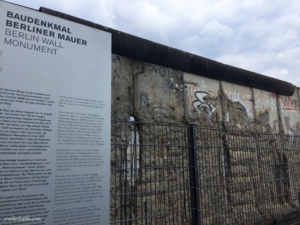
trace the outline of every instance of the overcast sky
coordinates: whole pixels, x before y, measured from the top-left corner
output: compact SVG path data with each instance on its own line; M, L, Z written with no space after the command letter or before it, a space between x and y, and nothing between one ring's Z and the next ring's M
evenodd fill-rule
M11 2L37 9L42 6L88 20L106 26L156 42L192 53L227 64L256 72L290 82L299 87L300 85L300 0L294 0L184 0L92 0L9 0Z

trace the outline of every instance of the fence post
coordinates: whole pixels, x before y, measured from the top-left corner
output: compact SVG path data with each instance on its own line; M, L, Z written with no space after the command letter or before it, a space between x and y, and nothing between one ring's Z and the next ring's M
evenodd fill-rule
M200 213L200 209L199 188L198 171L197 156L197 152L196 131L196 126L194 125L189 125L188 128L188 142L189 162L190 182L191 203L192 213L192 225L201 225Z

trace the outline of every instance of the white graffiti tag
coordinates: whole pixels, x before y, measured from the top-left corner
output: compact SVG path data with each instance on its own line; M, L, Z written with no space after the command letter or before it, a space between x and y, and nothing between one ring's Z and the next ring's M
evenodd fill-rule
M205 111L209 113L209 116L211 116L214 111L215 113L216 109L216 108L212 103L206 102L205 101L203 98L207 97L211 97L210 94L207 93L202 91L197 91L196 93L195 91L195 96L198 100L193 101L193 106L196 111L197 109L199 114L204 114Z

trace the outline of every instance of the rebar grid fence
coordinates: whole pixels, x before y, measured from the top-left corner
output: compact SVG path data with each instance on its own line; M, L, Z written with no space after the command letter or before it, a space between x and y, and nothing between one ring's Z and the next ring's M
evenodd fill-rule
M190 225L249 224L275 224L288 219L300 217L299 199L300 195L300 136L291 136L287 135L205 127L147 123L112 120L111 173L111 199L110 204L111 224L128 225L166 225L185 224ZM292 224L300 224L296 218Z

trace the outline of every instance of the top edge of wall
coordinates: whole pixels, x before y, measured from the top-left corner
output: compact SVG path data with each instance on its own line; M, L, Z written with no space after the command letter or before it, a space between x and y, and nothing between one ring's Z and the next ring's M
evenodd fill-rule
M97 29L108 32L112 34L112 53L130 58L164 66L179 70L185 72L218 80L221 80L237 84L255 88L287 96L293 96L296 87L291 83L239 68L228 65L196 55L176 49L157 43L141 38L88 21L63 13L49 9L44 7L40 7L39 11L44 13Z

